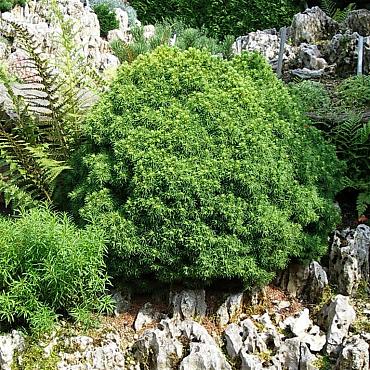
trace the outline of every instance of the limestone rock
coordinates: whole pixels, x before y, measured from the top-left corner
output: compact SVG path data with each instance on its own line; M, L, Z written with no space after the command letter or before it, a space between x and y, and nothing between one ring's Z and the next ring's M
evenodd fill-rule
M229 356L233 359L237 358L243 346L243 341L242 339L243 335L243 331L240 326L234 323L227 325L224 334L226 341L226 350Z
M139 311L136 318L134 323L134 327L135 331L137 331L141 330L144 326L152 323L159 319L160 315L154 308L151 303L147 302Z
M357 32L359 34L363 36L369 36L370 34L370 10L364 9L358 9L360 10L356 10L349 12L344 22L345 27L349 29L353 32Z
M24 350L25 346L24 338L20 332L13 330L11 334L1 335L0 338L0 368L3 370L11 370L13 361L13 357L15 352L21 352Z
M305 43L302 43L299 47L299 57L304 68L307 68L311 70L322 70L326 68L328 64L324 58L322 58L322 56L317 46Z
M113 293L112 298L115 303L115 307L114 312L116 316L117 316L122 313L127 311L129 309L131 302L131 296L129 292L123 293L119 291L117 291Z
M328 279L325 271L319 263L315 261L312 261L309 266L305 266L297 264L292 264L281 275L278 283L282 289L287 290L293 297L304 298L312 302L316 302L320 300L324 289L328 284ZM319 71L315 71L307 70L310 72L321 72Z
M205 290L185 290L178 293L170 293L170 304L172 308L173 317L180 319L190 319L196 317L204 317L206 313Z
M216 346L210 346L206 344L202 343L190 343L190 354L183 359L180 365L180 370L196 369L203 370L232 370L231 366L227 362L220 349Z
M219 322L222 326L226 325L232 320L242 311L243 301L243 293L237 293L239 294L234 294L229 296L222 305L221 305L216 314Z
M331 356L336 356L341 350L344 339L347 337L350 325L354 322L356 315L354 308L350 305L349 296L337 295L330 304L324 307L322 311L322 315L323 319L322 324L327 328L327 338L326 351Z
M313 70L306 68L298 68L291 71L292 75L298 77L302 79L307 79L318 78L322 77L325 73L324 69L317 70Z
M295 15L292 22L291 31L293 41L297 44L303 42L314 43L321 40L331 37L339 30L339 24L331 18L324 13L319 7L315 6Z
M336 370L345 370L349 369L356 370L367 370L370 368L369 363L369 346L366 341L360 338L360 336L356 335L346 340L343 345L343 349L337 361Z
M284 341L279 351L279 357L284 369L291 370L311 370L315 369L314 362L316 358L310 351L306 344L301 342L298 338L291 338Z
M346 295L351 295L356 292L360 281L369 281L369 267L370 233L370 227L360 224L354 232L348 229L340 233L338 232L335 234L330 254L329 267L331 273L330 277L331 281L337 285L339 293Z
M241 353L241 370L263 370L263 365L261 361L257 356L250 354L249 355L245 349L243 349Z
M233 45L233 49L236 54L240 54L243 51L258 52L266 58L273 68L277 68L277 64L280 46L280 40L279 33L274 29L270 29L268 30L252 32L244 36L238 37ZM287 63L295 58L295 49L290 46L286 43L283 58L284 63Z
M249 353L254 353L255 351L262 352L266 352L267 350L267 346L265 342L261 337L257 331L256 327L250 319L247 319L241 322L241 326L243 330L243 346L247 351Z

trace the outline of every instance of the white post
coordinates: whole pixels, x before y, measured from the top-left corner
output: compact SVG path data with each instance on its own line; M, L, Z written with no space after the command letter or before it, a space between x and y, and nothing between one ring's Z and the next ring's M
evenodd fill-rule
M285 46L287 35L287 29L286 27L282 27L280 30L279 34L280 36L280 44L277 69L277 74L278 78L281 78L282 74L283 61Z
M357 69L357 75L362 75L363 65L363 46L364 40L363 36L360 35L358 39L357 56L358 56Z

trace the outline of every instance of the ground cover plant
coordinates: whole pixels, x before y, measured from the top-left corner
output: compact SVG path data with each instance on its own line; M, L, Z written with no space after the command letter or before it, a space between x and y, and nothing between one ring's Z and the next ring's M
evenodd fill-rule
M66 215L58 215L47 209L35 208L23 214L17 219L1 217L0 222L1 233L0 238L0 321L10 323L27 323L35 333L52 329L58 316L68 314L77 319L84 319L86 312L109 310L112 306L110 298L104 295L108 281L104 261L105 247L102 234L94 230L80 230L75 227Z
M163 281L190 280L210 281L221 278L241 279L247 288L265 283L293 257L304 259L318 258L326 251L327 235L335 225L337 213L332 199L341 186L339 176L342 165L336 158L333 148L324 141L319 131L308 124L281 81L277 79L261 56L248 54L226 61L192 48L184 52L175 48L159 47L152 53L139 56L132 64L124 64L119 71L117 79L86 121L85 134L89 143L76 158L75 188L71 194L73 206L83 220L105 230L109 251L110 272L124 278L151 276Z

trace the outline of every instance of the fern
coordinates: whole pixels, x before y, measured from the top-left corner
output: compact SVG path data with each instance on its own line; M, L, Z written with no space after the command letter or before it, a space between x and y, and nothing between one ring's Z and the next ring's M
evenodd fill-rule
M50 8L49 14L41 14L61 30L55 64L50 63L44 46L23 25L0 18L0 36L14 39L27 56L26 64L30 73L21 81L10 74L4 66L0 66L0 81L3 85L4 95L0 101L0 190L4 195L7 205L32 205L34 201L44 200L51 201L60 174L70 168L65 164L81 139L81 123L86 111L97 101L99 94L109 85L98 72L86 61L79 47L74 41L74 24L69 20L65 20L56 0L44 0L40 11L44 12Z
M320 1L321 7L325 13L331 17L331 18L340 23L344 21L346 18L349 12L355 9L356 7L355 3L351 3L343 9L338 8L336 4L333 0L322 0Z

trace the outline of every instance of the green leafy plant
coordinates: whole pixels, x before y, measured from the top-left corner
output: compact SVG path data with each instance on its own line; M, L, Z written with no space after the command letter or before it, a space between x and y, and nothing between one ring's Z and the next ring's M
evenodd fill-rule
M115 275L128 278L149 275L164 281L187 280L209 281L220 278L240 278L248 287L270 281L276 269L285 267L290 258L311 259L325 253L328 233L337 220L332 198L341 185L338 176L342 167L332 147L325 143L318 130L305 125L305 119L284 87L261 56L246 53L227 62L206 52L191 48L183 52L175 48L159 47L153 53L142 55L133 62L122 66L110 92L105 95L86 122L85 133L90 142L75 159L77 164L74 182L80 182L71 194L72 203L82 219L105 230L109 249L110 269Z
M43 45L21 25L11 21L0 19L0 33L6 38L15 38L27 56L28 75L20 77L11 75L5 66L0 66L0 80L4 88L0 110L0 190L7 204L12 203L13 207L34 205L39 200L51 200L61 173L70 168L66 162L80 138L80 122L88 108L94 104L98 95L105 87L106 83L84 59L78 46L73 41L73 23L64 19L55 0L49 4L51 11L50 18L61 30L58 53L55 64L50 63Z
M321 7L325 13L338 22L343 22L346 18L349 12L355 9L356 8L356 4L355 3L351 3L348 5L343 9L338 8L337 4L332 0L321 0L320 3Z
M119 22L116 17L116 15L113 9L106 3L100 3L102 4L94 5L93 9L97 16L99 21L100 29L100 33L102 37L106 37L107 36L109 31L114 29L118 29L119 27Z
M17 5L23 6L26 4L27 0L0 0L0 12L5 12L10 10L16 6Z
M137 20L137 15L136 10L125 1L119 0L91 0L90 2L90 6L94 7L98 5L105 4L112 10L116 8L124 10L127 13L129 26L133 26L136 24Z
M59 315L72 314L79 310L99 310L108 281L105 271L104 255L105 251L104 240L101 233L93 229L79 230L71 222L66 215L57 215L46 209L35 208L21 215L19 219L0 218L1 231L0 242L0 259L2 267L0 271L0 320L11 323L21 320L25 320L34 332L43 332L51 329ZM111 302L109 309L113 307Z
M206 1L200 0L172 0L160 2L152 0L133 0L129 3L137 10L139 19L145 23L153 24L161 21L165 18L173 19L178 18L182 20L191 27L198 28L206 27L212 37L217 37L222 38L227 35L240 36L252 31L287 25L291 23L292 16L299 10L294 1L290 0L279 0L274 2L263 0L231 0L227 1L213 0Z
M114 40L111 45L114 52L121 62L126 61L130 63L140 55L152 51L157 47L163 45L168 45L172 42L177 47L183 50L192 47L208 51L215 55L219 55L225 58L229 59L233 56L232 47L234 40L233 36L227 36L223 42L207 36L205 31L200 29L190 28L180 21L173 22L164 22L156 24L155 29L155 33L151 38L146 38L144 34L144 27L132 27L132 40L129 44L119 40Z

